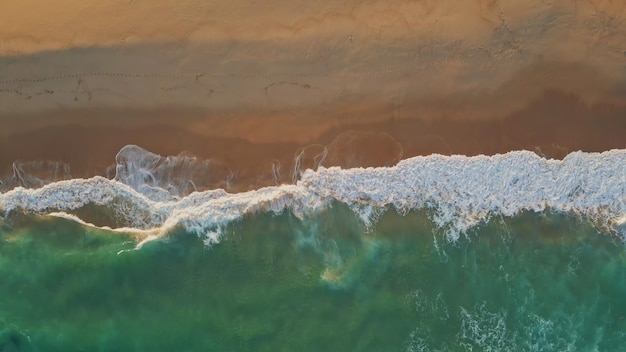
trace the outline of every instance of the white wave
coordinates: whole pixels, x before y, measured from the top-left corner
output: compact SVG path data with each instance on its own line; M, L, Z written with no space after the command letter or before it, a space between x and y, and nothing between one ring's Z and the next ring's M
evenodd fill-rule
M114 230L126 232L141 233L148 235L162 235L178 225L209 238L209 242L218 242L213 230L238 219L244 215L259 212L281 212L288 208L299 217L312 213L323 206L321 199L301 187L290 185L264 188L249 192L234 194L227 193L221 189L201 192L195 192L179 200L170 200L160 201L151 199L129 186L117 181L99 177L89 179L76 179L50 184L38 189L16 188L0 196L0 208L5 215L16 210L28 211L43 214L49 214L75 220L75 215L68 216L64 212L79 209L89 204L99 205L115 210L117 215L133 226ZM84 225L95 226L89 223L81 220Z
M45 214L70 211L92 204L109 207L132 226L123 230L157 237L178 226L203 236L208 244L219 242L218 231L221 227L246 215L258 212L280 212L288 210L301 217L317 212L335 200L347 204L369 225L373 224L385 208L392 206L402 213L414 209L431 208L434 222L446 232L449 240L455 240L475 225L495 215L512 216L524 210L542 211L548 208L588 216L609 228L620 225L626 215L626 150L613 150L601 153L573 152L563 160L547 160L527 151L517 151L501 155L468 157L434 155L407 159L392 167L343 169L321 167L316 171L306 170L297 184L263 188L249 192L230 194L220 189L194 193L182 198L152 199L122 182L99 177L56 182L37 189L16 188L0 195L0 209L6 214L16 210Z
M336 168L320 169L316 172L306 172L299 185L315 190L321 197L331 197L351 205L393 206L400 212L428 207L435 209L433 221L439 226L447 229L448 237L453 240L479 222L488 219L492 215L512 216L524 210L543 211L548 207L559 211L583 214L604 222L609 228L611 219L620 218L626 214L626 150L614 150L601 153L573 152L563 160L547 160L527 151L517 151L501 155L468 157L436 155L410 158L390 168L340 170Z

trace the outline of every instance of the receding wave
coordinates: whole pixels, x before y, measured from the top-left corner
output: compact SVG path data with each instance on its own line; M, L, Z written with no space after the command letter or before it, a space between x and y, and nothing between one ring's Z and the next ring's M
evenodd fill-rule
M5 218L16 211L66 217L86 224L93 222L80 211L94 206L107 211L117 220L114 224L98 223L100 227L140 234L148 238L158 238L177 226L204 237L207 244L219 242L220 228L247 215L262 212L280 213L288 210L300 219L315 214L337 202L344 203L356 213L366 226L374 226L379 216L392 206L398 213L427 209L433 221L445 234L448 240L454 241L477 225L495 216L513 216L524 211L540 212L548 209L590 218L598 226L624 238L626 234L623 226L626 221L626 150L613 150L601 153L573 152L562 160L547 160L529 151L516 151L501 155L468 157L433 155L406 159L391 167L341 169L337 167L320 167L316 170L306 170L295 184L274 186L241 193L228 193L222 189L207 190L180 196L191 183L179 176L173 182L171 170L187 170L182 174L194 174L200 169L210 172L210 165L190 159L179 161L157 157L147 158L131 145L118 154L117 176L113 180L102 177L58 181L36 189L15 188L0 195L0 209ZM150 164L153 171L147 178L141 165ZM139 155L141 162L132 158L133 153ZM161 175L161 179L154 179L155 174Z

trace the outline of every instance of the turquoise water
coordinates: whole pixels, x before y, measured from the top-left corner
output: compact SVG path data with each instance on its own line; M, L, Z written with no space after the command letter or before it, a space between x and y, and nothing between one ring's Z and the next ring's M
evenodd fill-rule
M172 231L165 239L150 242L135 251L136 241L129 235L86 227L66 219L45 216L12 214L0 224L0 351L449 351L613 351L622 349L626 342L626 247L613 235L601 232L583 219L555 213L526 213L510 218L492 218L455 243L449 243L424 212L414 212L404 216L388 211L373 229L367 231L347 207L338 204L303 222L286 211L281 215L252 215L227 226L219 243L207 247L201 239L180 229Z

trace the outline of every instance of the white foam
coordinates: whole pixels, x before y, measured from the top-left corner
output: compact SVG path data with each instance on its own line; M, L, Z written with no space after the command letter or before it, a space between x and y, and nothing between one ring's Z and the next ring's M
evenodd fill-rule
M0 207L5 215L16 210L28 211L43 214L47 214L72 220L78 220L77 216L64 213L92 204L106 207L115 210L117 215L133 227L112 230L149 235L161 235L180 225L189 231L203 235L209 243L218 242L218 238L215 234L215 229L238 219L245 215L260 212L281 212L288 208L297 216L301 217L324 207L321 199L305 189L294 185L264 188L249 192L234 194L227 193L221 189L201 192L195 192L181 199L160 201L151 199L129 186L117 181L99 177L88 179L76 179L49 184L39 189L16 188L0 196ZM80 220L83 225L96 226Z
M548 207L555 210L586 215L598 220L603 220L608 227L612 219L621 219L626 213L626 150L614 150L601 153L573 152L563 160L547 160L527 151L511 152L503 155L470 157L433 155L425 157L416 157L401 161L398 165L388 168L342 170L337 168L320 168L317 172L307 171L299 184L313 190L322 197L331 197L348 204L374 205L378 207L393 206L400 211L430 207L434 209L434 221L439 227L447 228L448 237L453 240L473 226L493 215L513 216L524 210L543 211Z
M153 200L162 201L178 199L191 193L199 188L203 189L212 188L222 184L227 185L226 177L222 180L219 175L224 176L224 166L208 159L200 160L193 156L183 154L165 157L155 154L135 145L126 145L116 155L115 179L133 188Z
M37 189L17 188L0 195L0 208L7 214L15 209L43 214L72 211L88 204L96 204L110 208L132 226L123 230L157 237L178 226L203 236L208 245L219 241L218 231L221 227L248 214L259 212L280 212L290 209L298 218L317 212L335 200L345 203L357 213L366 224L372 225L383 210L392 205L401 213L414 209L431 208L434 222L446 232L449 240L455 240L478 223L495 215L512 216L524 210L542 211L547 208L589 216L610 228L622 223L626 213L626 150L614 150L602 153L573 152L563 160L546 160L529 151L511 152L503 155L470 157L434 155L407 159L392 167L361 169L320 168L316 171L307 170L297 184L263 188L245 193L230 194L222 190L195 192L183 198L152 199L122 182L99 177L56 182Z

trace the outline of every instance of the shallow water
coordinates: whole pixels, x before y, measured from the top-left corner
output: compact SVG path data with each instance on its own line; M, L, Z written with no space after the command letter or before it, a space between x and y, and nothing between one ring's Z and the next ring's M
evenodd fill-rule
M626 343L626 304L623 299L626 288L626 248L615 234L601 233L583 218L548 212L526 212L510 218L495 217L477 226L456 242L449 242L443 230L434 225L425 210L402 216L389 211L369 231L349 208L335 202L329 209L301 221L290 213L250 215L225 227L220 242L207 247L203 239L180 228L135 250L136 241L128 235L87 227L63 218L15 213L4 220L0 232L0 336L4 350L45 351L200 351L288 351L299 350L420 351L515 350L520 351L617 350Z

